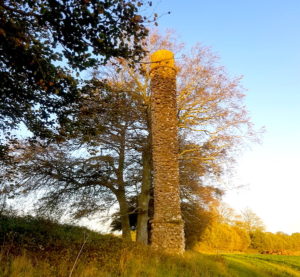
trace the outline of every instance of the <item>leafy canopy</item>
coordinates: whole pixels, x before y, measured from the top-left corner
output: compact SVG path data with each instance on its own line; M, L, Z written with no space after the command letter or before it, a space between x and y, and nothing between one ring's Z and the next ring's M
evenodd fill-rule
M29 0L7 1L0 1L0 130L4 132L17 127L22 121L30 131L37 135L44 137L49 135L47 128L66 115L71 103L75 103L79 94L80 82L78 76L80 71L106 63L112 57L122 57L133 62L140 59L144 53L141 41L146 37L148 32L144 23L148 19L139 15L139 9L144 3L140 1L114 0L69 0L65 1L51 0Z

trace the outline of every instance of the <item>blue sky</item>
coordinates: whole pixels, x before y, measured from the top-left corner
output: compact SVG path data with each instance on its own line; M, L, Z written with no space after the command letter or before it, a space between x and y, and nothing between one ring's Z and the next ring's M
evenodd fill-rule
M212 0L208 1L196 0L162 0L153 2L156 11L159 15L171 10L171 15L164 15L159 20L159 30L174 29L180 37L182 41L191 46L198 42L211 47L213 52L220 56L220 64L225 66L231 76L244 75L242 83L247 90L245 102L253 121L257 127L266 126L266 131L261 145L253 145L251 151L247 151L240 157L236 175L236 182L246 184L247 188L242 190L229 192L225 199L233 208L238 209L249 207L261 217L265 222L269 231L300 232L300 180L299 176L300 138L300 0L243 0Z

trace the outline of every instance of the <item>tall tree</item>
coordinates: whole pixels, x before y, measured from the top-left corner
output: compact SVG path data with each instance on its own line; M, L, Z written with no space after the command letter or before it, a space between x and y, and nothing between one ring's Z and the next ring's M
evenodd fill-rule
M139 14L139 7L143 5L145 1L109 0L92 0L86 1L78 0L58 1L32 0L12 1L2 0L0 4L0 119L0 130L6 133L8 140L10 129L22 122L35 134L43 137L51 135L49 127L62 118L68 111L71 103L76 102L80 81L75 73L79 74L82 70L104 64L112 57L122 57L133 62L139 60L145 54L141 42L146 36L148 32L144 24L147 19ZM5 150L5 146L1 144L1 151Z
M246 230L248 233L258 231L263 231L265 230L265 226L261 218L256 214L249 208L245 208L241 213L240 218L241 219L236 221L236 225Z
M128 197L135 193L135 185L139 177L139 156L136 152L141 136L137 137L135 133L142 125L142 119L139 115L140 109L132 99L126 93L114 93L99 86L100 82L92 81L86 89L81 107L77 112L72 125L65 124L60 130L60 136L56 137L56 142L45 146L39 142L31 142L19 146L13 154L16 167L10 166L11 170L15 170L15 186L10 190L6 185L5 189L13 196L19 193L28 193L39 190L42 196L39 206L41 211L46 210L52 213L68 212L75 217L81 217L96 213L103 210L117 202L120 210L123 238L130 239L130 228L128 216L129 209L128 204ZM19 172L22 177L18 179Z
M211 53L209 49L198 45L192 49L190 53L184 52L184 46L176 41L170 32L164 36L154 33L149 37L147 45L150 52L160 49L168 49L174 51L177 68L177 85L178 125L181 139L187 142L180 152L180 160L189 159L199 166L197 178L199 186L203 185L203 177L208 176L216 181L226 170L232 166L236 152L242 144L244 139L251 139L256 137L253 127L243 103L244 96L240 84L240 78L229 78L224 68L217 65L217 58ZM150 62L149 57L145 57L135 70L127 64L125 60L118 60L122 67L120 71L113 65L104 72L99 72L99 76L106 78L111 86L131 94L144 106L149 107L150 99ZM150 182L143 182L141 186L140 203L146 203L149 199L149 186ZM146 242L147 224L141 224L137 230L137 239ZM147 205L141 204L141 212L138 216L138 221L146 222L148 220ZM151 122L151 116L149 112L144 116L148 118L147 122ZM148 124L148 133L152 134L150 130Z
M218 66L216 58L210 53L209 49L199 46L195 47L191 53L187 54L183 49L181 45L176 43L169 34L164 37L154 33L148 40L148 51L165 48L172 49L176 54L178 75L177 82L177 90L178 112L177 117L180 135L180 175L182 206L190 207L196 203L200 203L197 211L214 206L210 200L222 193L212 186L206 188L206 176L214 180L216 187L218 179L233 162L235 152L241 144L244 138L251 138L254 132L243 103L243 96L239 82L239 78L233 79L229 78L223 68ZM71 125L65 124L60 130L60 134L65 136L57 136L58 140L80 141L91 153L85 157L90 158L91 164L100 172L109 166L110 178L116 180L116 174L112 166L122 169L127 207L129 198L138 195L138 204L136 208L138 213L137 238L140 242L147 243L149 239L148 226L147 222L151 216L150 211L152 180L151 147L151 115L149 111L150 96L149 83L149 60L146 58L134 68L124 59L117 59L102 68L95 75L99 81L92 82L83 89L85 96L73 117L75 121ZM120 150L119 132L111 131L126 127L125 133L125 152ZM115 99L118 94L125 105L117 105ZM106 88L113 88L108 97L102 95ZM123 160L124 164L117 164ZM102 161L105 157L105 166ZM121 158L123 152L125 159Z

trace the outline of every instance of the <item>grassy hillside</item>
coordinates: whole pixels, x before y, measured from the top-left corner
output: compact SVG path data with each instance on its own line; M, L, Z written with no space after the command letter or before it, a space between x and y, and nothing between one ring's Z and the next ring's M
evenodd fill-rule
M0 276L26 277L59 276L87 277L98 276L184 276L275 276L300 276L300 256L246 255L206 255L188 251L182 256L170 256L155 252L148 248L137 245L109 235L102 235L83 228L66 225L60 225L47 220L28 217L24 218L1 216L0 221Z

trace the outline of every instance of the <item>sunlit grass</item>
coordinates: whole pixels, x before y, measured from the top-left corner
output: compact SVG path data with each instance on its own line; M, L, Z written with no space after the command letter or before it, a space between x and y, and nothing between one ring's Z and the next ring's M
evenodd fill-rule
M144 247L137 247L130 249L123 249L118 262L113 262L109 260L104 260L100 261L96 259L88 261L85 259L79 261L72 275L76 277L111 276L122 276L126 277L137 276L165 277L178 276L182 277L199 276L237 276L235 277L276 276L280 277L289 276L300 276L299 265L300 261L300 257L281 257L265 255L246 255L242 254L236 255L210 255L187 251L183 256L169 256L154 252ZM20 256L10 257L6 264L1 264L0 276L26 277L55 276L69 276L72 263L62 257L60 261L51 262L51 259L39 259L24 253Z
M150 250L135 249L128 252L125 250L118 263L113 264L109 261L105 261L106 265L95 260L91 262L86 262L80 261L73 272L72 276L76 277L83 276L122 276L126 277L137 276L150 276L157 277L180 276L184 277L197 276L228 276L225 260L220 256L216 256L204 255L196 253L187 253L182 256L168 256L153 252ZM12 257L9 262L1 266L0 276L28 277L51 276L69 276L71 264L61 259L61 263L51 263L50 259L47 261L30 257L26 253L20 256Z
M228 266L231 271L236 273L236 276L291 276L300 276L300 270L299 266L300 260L300 256L293 256L259 255L250 255L241 254L237 255L222 255L228 262Z
M71 277L112 277L116 276L133 277L147 276L152 277L169 277L176 276L180 277L209 276L239 277L272 276L300 276L300 256L286 256L243 254L203 254L187 250L182 256L173 256L154 251L150 248L131 242L127 242L117 237L92 232L84 228L62 225L40 219L35 219L30 218L0 218L0 241L1 245L0 258L0 277L36 277L69 276L72 271ZM76 263L76 258L86 237L89 236Z

